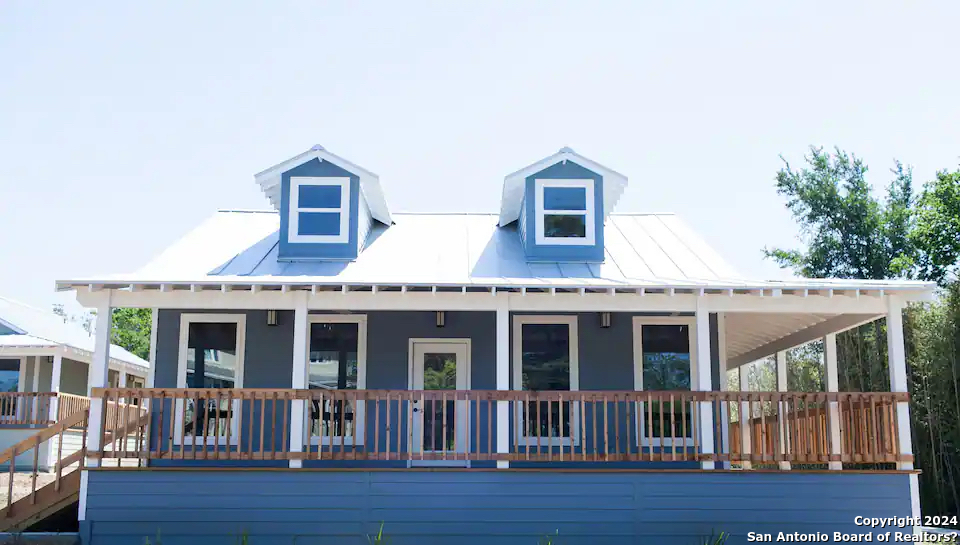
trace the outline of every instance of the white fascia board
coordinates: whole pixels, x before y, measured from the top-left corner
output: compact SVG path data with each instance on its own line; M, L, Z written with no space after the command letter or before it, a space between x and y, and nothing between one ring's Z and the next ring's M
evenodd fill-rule
M557 153L508 175L504 178L499 226L503 226L518 219L523 195L523 185L526 178L562 161L569 160L602 176L604 181L604 217L610 214L614 206L627 183L627 177L620 173L578 154L567 147Z
M279 186L282 173L311 160L316 158L322 161L327 161L359 177L361 190L373 217L386 225L390 225L392 221L380 183L378 175L345 159L323 149L311 149L255 175L255 179L274 207L279 210L280 204L280 197Z

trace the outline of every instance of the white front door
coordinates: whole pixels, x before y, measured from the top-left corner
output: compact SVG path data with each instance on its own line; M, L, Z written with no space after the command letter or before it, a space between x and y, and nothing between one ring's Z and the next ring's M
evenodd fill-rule
M411 342L411 390L450 391L448 395L441 395L435 399L417 398L412 403L411 421L413 443L410 449L411 453L430 452L451 454L456 453L466 453L469 449L468 441L469 435L468 404L467 400L456 400L453 390L469 390L469 340L416 340Z

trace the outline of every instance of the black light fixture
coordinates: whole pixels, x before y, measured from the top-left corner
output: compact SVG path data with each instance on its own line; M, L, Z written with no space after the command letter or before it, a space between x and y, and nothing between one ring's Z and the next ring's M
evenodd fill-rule
M277 310L268 310L266 317L266 324L269 326L276 326L278 322L277 319Z
M612 320L610 312L600 312L600 327L605 328L611 327L611 320Z
M445 312L443 311L437 311L436 314L436 327L441 328L445 326Z

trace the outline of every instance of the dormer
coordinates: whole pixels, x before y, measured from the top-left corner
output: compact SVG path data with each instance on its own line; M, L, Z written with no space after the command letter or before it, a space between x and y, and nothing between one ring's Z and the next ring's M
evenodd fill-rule
M565 147L553 155L507 176L504 183L499 223L501 227L515 222L528 262L602 262L604 258L604 222L625 188L627 181L625 176L586 158Z
M256 180L280 216L278 259L288 261L311 260L354 260L363 249L369 234L376 222L390 226L391 219L377 175L327 151L320 145L256 175Z

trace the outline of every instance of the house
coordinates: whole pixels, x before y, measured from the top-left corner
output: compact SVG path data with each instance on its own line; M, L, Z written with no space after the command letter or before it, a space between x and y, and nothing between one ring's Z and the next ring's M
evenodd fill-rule
M44 429L76 410L88 407L88 368L94 354L94 336L80 325L50 311L43 310L0 296L0 451L5 451L14 445L35 435L39 429ZM111 346L108 379L111 386L144 387L149 371L149 363L119 346ZM42 472L52 467L56 446L52 450L46 445L40 449L38 467ZM18 468L32 469L32 459L21 457L16 464ZM72 432L71 448L77 449L81 439Z
M116 307L153 308L152 374L145 389L109 385L110 325L97 324L86 466L82 473L79 514L84 543L126 545L160 533L165 544L231 542L244 533L255 543L363 543L381 527L394 543L534 543L549 533L570 544L641 542L691 544L714 532L732 532L731 543L746 543L747 532L864 532L854 518L919 515L917 471L913 466L901 312L906 303L930 298L935 286L923 282L802 279L781 282L744 279L674 215L613 214L628 177L566 148L504 177L500 210L494 214L399 214L389 208L380 178L367 169L316 146L255 175L272 211L220 211L135 273L57 281L58 290L76 290L77 301L103 315ZM837 333L874 320L887 320L890 392L838 392ZM785 349L823 341L827 392L787 392ZM727 391L726 371L767 356L777 356L778 392ZM109 406L122 399L150 409L134 431Z

